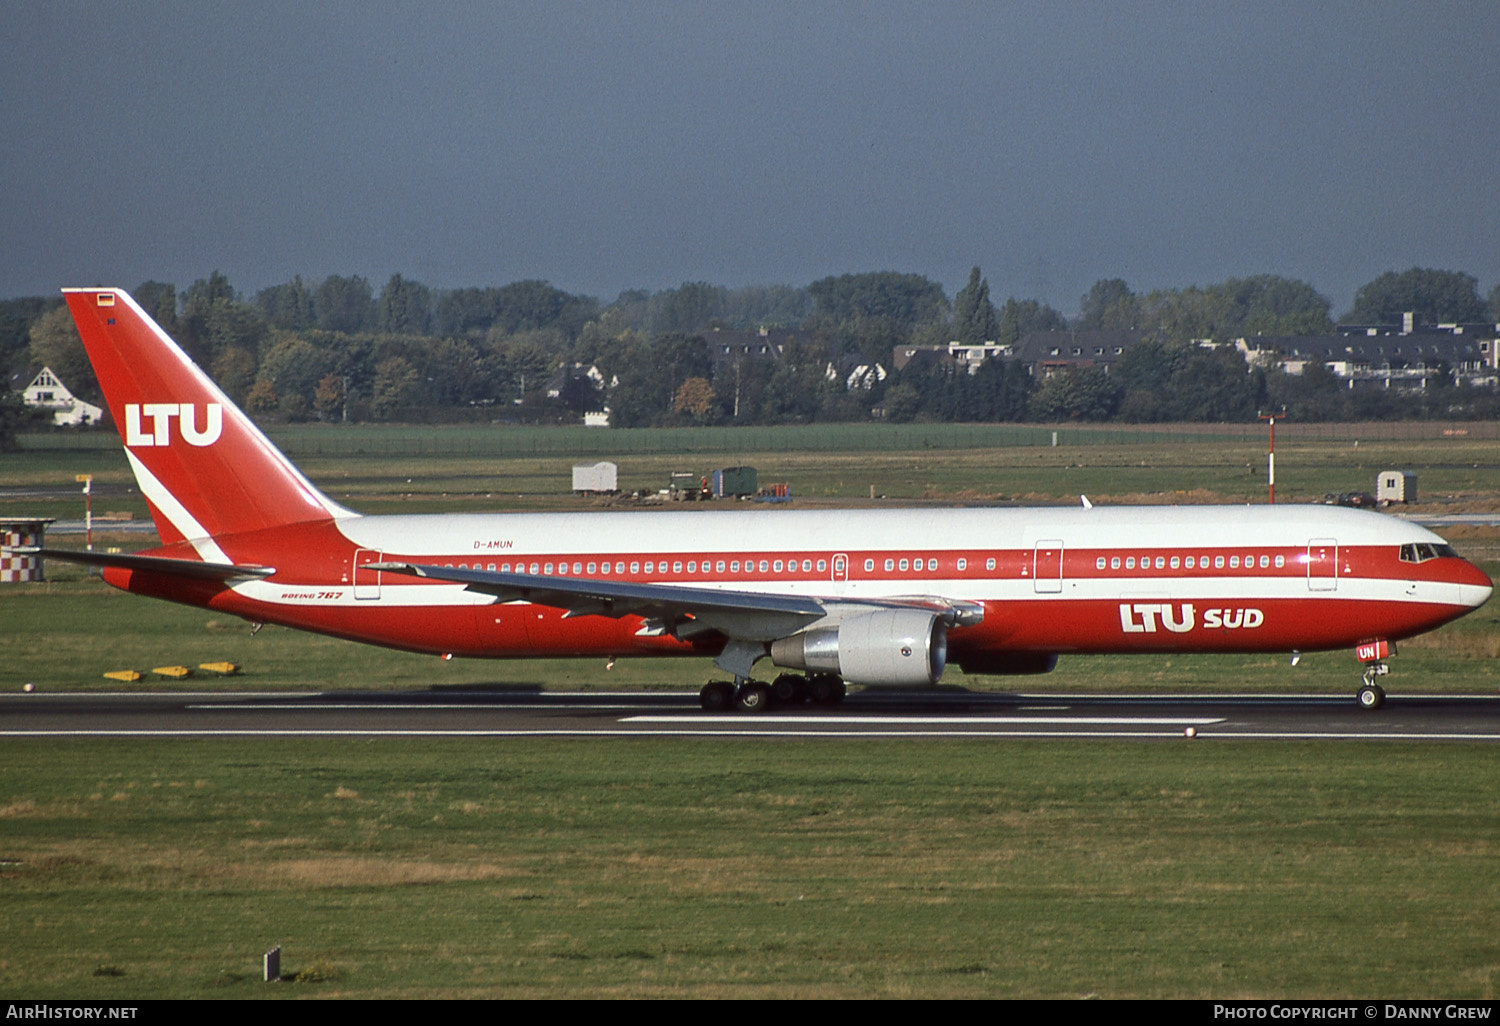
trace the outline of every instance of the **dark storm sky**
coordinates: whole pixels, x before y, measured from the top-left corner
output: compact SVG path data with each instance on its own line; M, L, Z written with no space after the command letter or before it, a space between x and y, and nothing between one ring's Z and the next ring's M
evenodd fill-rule
M495 285L530 277L610 300L623 288L660 289L696 279L724 285L805 284L825 275L877 269L924 273L954 292L978 263L997 297L1039 298L1071 313L1094 280L1121 276L1138 292L1268 272L1307 280L1345 311L1357 287L1384 271L1420 266L1469 272L1486 293L1500 277L1500 3L768 3L210 3L6 1L0 21L0 297L37 294L76 284L188 283L218 268L245 294L291 278L360 273L379 287L393 272L436 286Z

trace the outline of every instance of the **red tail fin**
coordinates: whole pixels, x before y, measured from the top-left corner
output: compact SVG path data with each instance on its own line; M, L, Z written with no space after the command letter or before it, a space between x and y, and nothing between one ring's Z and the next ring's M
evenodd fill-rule
M122 288L64 289L65 297L163 542L193 541L276 526L354 515L323 496L190 359Z

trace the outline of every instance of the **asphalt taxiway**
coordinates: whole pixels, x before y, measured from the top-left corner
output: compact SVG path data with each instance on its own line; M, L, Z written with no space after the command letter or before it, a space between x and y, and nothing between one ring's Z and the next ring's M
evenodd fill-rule
M0 737L573 737L604 736L810 738L1056 738L1162 740L1289 739L1500 742L1500 696L1392 695L1378 712L1360 710L1352 695L1088 695L975 693L951 690L920 694L854 693L839 707L774 708L763 714L703 713L695 694L682 692L551 692L463 688L393 692L216 692L15 693L0 695Z

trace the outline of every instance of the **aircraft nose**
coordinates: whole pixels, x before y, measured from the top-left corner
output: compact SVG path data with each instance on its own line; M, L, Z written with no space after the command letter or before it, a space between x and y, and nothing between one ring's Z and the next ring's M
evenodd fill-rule
M1492 580L1478 567L1466 560L1459 560L1455 581L1459 586L1461 598L1464 604L1472 608L1480 607L1490 598L1494 586Z

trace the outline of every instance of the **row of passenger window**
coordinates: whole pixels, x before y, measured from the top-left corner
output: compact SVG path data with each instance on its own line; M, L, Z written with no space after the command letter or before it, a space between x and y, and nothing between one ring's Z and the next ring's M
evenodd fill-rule
M827 573L828 560L820 559L737 560L670 561L670 574L686 574L731 573L797 573ZM492 571L567 576L622 575L626 573L626 562L537 562L528 563L475 563L472 568ZM884 559L884 571L889 572L935 572L938 568L938 558L892 558ZM669 573L669 561L629 561L629 573L651 575ZM865 572L874 573L877 560L866 558L864 565ZM957 571L966 571L968 562L967 558L958 558ZM994 571L997 561L992 557L986 560L986 570ZM459 563L458 568L469 569L468 563Z
M744 573L790 572L817 573L827 573L827 561L823 559L781 560L720 560L715 561L675 560L670 562L665 560L629 561L628 566L630 575L722 573ZM625 561L608 562L538 562L528 563L473 564L473 568L506 573L589 576L625 575L627 565ZM468 565L460 562L459 568L467 569Z
M930 573L938 570L938 560L934 558L924 558L888 558L884 559L884 572L922 572L924 569ZM868 573L875 572L876 562L873 558L867 558L864 563L864 570ZM968 559L961 557L956 561L956 567L959 572L967 571ZM992 571L996 568L996 559L992 557L986 560L986 569Z
M473 564L473 568L493 571L566 576L625 575L629 575L739 573L827 573L826 559L783 559L631 561L550 562ZM1285 567L1285 555L1274 555L1241 555L1133 556L1096 557L1096 570L1230 569L1281 568ZM884 572L937 572L939 559L933 557L888 557L883 560ZM875 573L877 560L868 557L863 564L866 573ZM965 572L968 567L968 558L959 557L956 562L957 572ZM996 570L996 558L990 556L985 562L986 571ZM468 568L468 564L460 563L459 568Z
M1239 569L1268 568L1284 568L1286 556L1279 554L1274 556L1246 554L1242 558L1238 555L1195 556L1191 555L1184 556L1141 555L1138 562L1135 556L1123 556L1123 569L1185 569ZM1109 557L1099 556L1096 560L1096 570L1118 570L1122 568L1122 556Z

